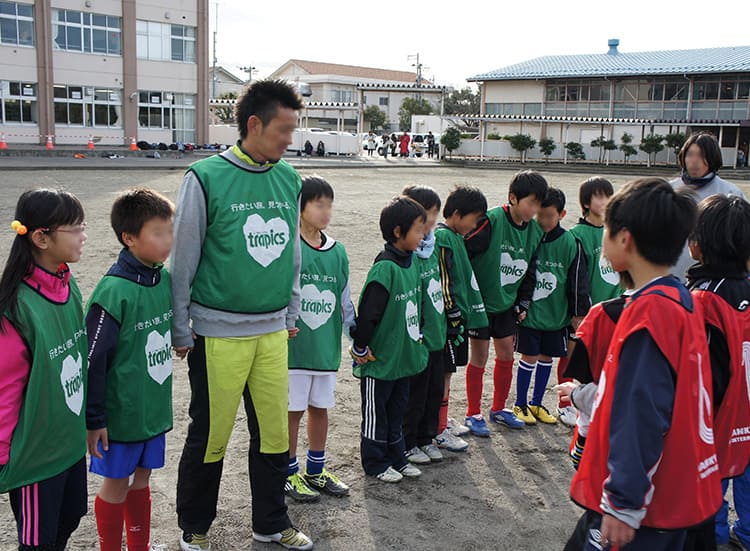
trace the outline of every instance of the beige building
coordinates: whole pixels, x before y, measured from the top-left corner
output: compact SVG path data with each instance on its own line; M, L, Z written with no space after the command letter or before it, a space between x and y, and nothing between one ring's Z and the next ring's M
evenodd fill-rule
M22 0L0 2L0 129L8 143L45 143L49 135L57 144L85 144L91 136L99 144L128 145L131 140L153 142L205 142L208 132L208 112L203 106L208 105L208 0L164 0L154 3L131 0Z

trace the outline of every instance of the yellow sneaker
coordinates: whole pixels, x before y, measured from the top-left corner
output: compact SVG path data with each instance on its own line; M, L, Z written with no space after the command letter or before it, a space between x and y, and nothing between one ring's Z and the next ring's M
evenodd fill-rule
M538 420L543 423L548 424L557 424L557 418L550 414L546 407L541 405L537 406L531 404L528 408L531 414Z
M521 406L515 405L513 408L513 413L518 419L522 421L527 425L536 425L536 419L529 410L529 407L525 405Z

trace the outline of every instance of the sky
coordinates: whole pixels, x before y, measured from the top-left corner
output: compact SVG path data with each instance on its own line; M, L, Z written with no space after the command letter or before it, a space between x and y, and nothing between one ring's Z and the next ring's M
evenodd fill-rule
M237 67L256 66L252 79L265 78L290 59L298 59L415 72L416 53L423 68L423 76L435 80L437 84L461 88L467 86L465 78L545 55L606 53L608 38L620 39L620 52L750 45L748 4L740 0L680 4L666 0L558 1L544 0L518 1L513 0L460 2L411 0L283 0L274 2L245 0L210 0L211 42L217 21L216 47L217 62L244 77ZM214 60L211 46L209 63Z

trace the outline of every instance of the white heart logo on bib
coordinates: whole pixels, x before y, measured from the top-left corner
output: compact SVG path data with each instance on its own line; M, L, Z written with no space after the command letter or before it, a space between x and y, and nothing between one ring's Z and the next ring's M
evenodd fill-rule
M430 279L430 283L428 285L427 291L432 304L437 312L441 315L444 311L444 299L440 282L436 279Z
M410 338L415 341L418 341L420 337L420 322L417 304L410 300L406 303L405 316L407 331Z
M62 368L60 376L62 388L65 398L66 405L76 416L80 416L83 402L84 389L82 377L82 358L79 352L75 360L72 355L68 355L62 362Z
M281 255L289 240L289 229L287 223L279 217L273 218L267 222L258 214L253 214L248 216L243 228L248 252L252 258L265 268Z
M301 292L301 297L300 318L312 331L324 325L330 318L336 307L337 302L335 294L329 290L319 291L315 285L307 284L302 287Z
M163 337L158 331L154 330L149 333L145 349L148 373L151 378L160 385L171 375L173 370L171 346L171 332L169 329Z
M480 291L480 289L475 275L472 270L472 273L470 283L471 288L476 291Z
M614 271L611 264L607 258L603 256L600 256L599 261L599 266L600 274L603 280L609 284L613 286L620 284L620 274Z
M501 255L500 273L501 286L504 286L516 283L525 275L527 268L527 262L522 259L514 260L508 253L504 252Z
M549 272L536 272L536 286L532 298L534 301L543 299L551 295L556 288L557 284L557 278L553 273Z

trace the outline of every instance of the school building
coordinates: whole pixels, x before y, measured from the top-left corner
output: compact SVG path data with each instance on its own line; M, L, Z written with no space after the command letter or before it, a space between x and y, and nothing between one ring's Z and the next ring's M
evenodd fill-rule
M0 4L0 129L8 143L45 143L49 136L57 144L85 144L91 136L97 143L109 145L128 145L132 139L150 142L206 142L208 134L208 109L209 78L208 61L208 0L163 0L149 3L135 0L2 0Z
M481 113L477 115L462 115L463 120L479 121L482 138L477 146L485 157L492 142L483 140L488 134L511 135L519 133L529 134L538 141L543 137L553 138L558 147L550 159L562 159L565 155L564 143L572 142L582 143L587 159L597 158L598 150L589 144L602 135L620 145L624 132L633 136L632 144L636 149L642 138L652 133L663 135L679 132L687 134L701 130L712 132L719 138L725 166L735 166L739 151L743 150L745 160L750 139L750 46L640 52L619 52L619 39L608 40L608 51L602 54L545 56L467 78L481 86ZM674 153L666 150L658 155L656 161L674 161ZM623 161L623 153L619 150L608 153L612 161ZM541 158L542 154L536 148L528 153L529 158ZM644 160L646 155L639 151L637 159Z

